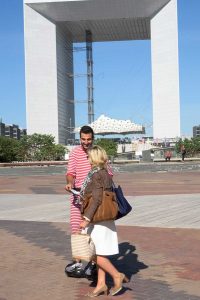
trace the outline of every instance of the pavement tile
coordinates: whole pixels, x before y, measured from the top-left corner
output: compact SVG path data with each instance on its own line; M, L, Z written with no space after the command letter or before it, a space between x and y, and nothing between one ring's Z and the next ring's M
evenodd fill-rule
M64 272L65 265L71 261L70 235L69 224L61 222L16 221L0 220L0 300L65 300L91 299L84 295L93 289L92 283L84 279L68 278ZM200 262L199 258L200 240L200 229L145 227L129 226L125 225L117 225L119 240L120 254L112 257L112 261L120 271L128 275L130 282L126 284L116 299L130 300L200 300ZM165 171L165 165L161 170L157 169L157 173L153 172L145 172L145 164L142 172L129 172L129 167L124 171L115 172L115 182L122 185L125 195L134 196L150 195L189 194L200 193L200 172L188 171L181 172ZM20 194L42 195L47 194L65 194L64 186L65 184L64 169L52 168L39 168L31 169L31 176L28 169L13 169L16 175L12 175L12 170L0 177L0 194L14 194L20 198ZM108 295L98 298L110 300L112 296ZM112 280L107 277L108 286L112 287ZM44 174L47 170L59 173Z
M123 172L125 173L116 172L114 176L115 182L123 187L124 192L127 196L154 195L181 194L189 194L200 193L200 172L189 171L191 172L179 172L149 173ZM13 193L20 194L65 194L65 178L64 174L51 175L47 175L30 176L0 176L0 194L9 194Z
M58 300L65 299L73 300L80 299L87 299L86 293L93 289L90 282L85 279L78 279L68 278L64 273L64 268L71 258L69 225L65 223L36 222L14 221L0 221L0 251L1 255L0 270L0 298L8 300L22 300L33 299L31 300L48 299ZM169 229L151 228L128 226L118 226L119 242L120 254L112 257L113 262L121 272L126 273L130 280L124 287L116 299L157 300L179 299L184 300L200 300L200 278L199 276L200 264L198 257L200 246L200 234L199 230L186 229ZM101 296L101 299L113 299L113 296ZM108 277L108 284L111 288L112 282Z

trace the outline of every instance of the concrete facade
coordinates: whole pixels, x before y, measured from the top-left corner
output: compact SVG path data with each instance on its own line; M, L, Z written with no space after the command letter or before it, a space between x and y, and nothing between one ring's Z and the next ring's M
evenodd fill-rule
M152 66L152 78L153 112L153 132L154 138L172 138L180 136L180 114L179 91L179 73L178 50L177 2L173 0L168 3L151 21L151 44Z
M54 135L57 143L65 144L70 137L69 127L74 127L74 86L73 77L67 75L73 73L73 43L85 41L85 30L91 30L93 37L93 41L106 41L129 40L151 39L152 49L152 81L153 103L153 132L154 138L171 138L180 136L179 80L178 75L177 0L91 0L61 0L24 0L25 48L26 82L27 128L29 135L35 132Z
M67 72L73 73L73 64L72 45L69 34L61 26L54 24L39 14L27 5L24 6L25 18L25 54L26 76L26 99L27 121L27 128L28 134L38 133L47 134L53 134L57 143L65 144L67 130L70 125L69 121L74 122L74 107L67 102L67 99L73 99L73 80L67 76Z

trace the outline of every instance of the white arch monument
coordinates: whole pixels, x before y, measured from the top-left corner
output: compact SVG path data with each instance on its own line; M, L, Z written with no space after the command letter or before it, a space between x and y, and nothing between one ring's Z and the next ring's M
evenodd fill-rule
M152 75L153 131L154 138L172 138L180 136L180 118L179 85L178 46L177 0L24 0L25 55L26 81L27 130L29 135L35 132L55 135L57 143L65 144L66 140L70 137L69 128L74 126L74 104L67 100L74 99L74 87L73 76L66 75L73 72L73 43L85 41L85 30L91 30L94 41L111 41L132 40L151 39Z

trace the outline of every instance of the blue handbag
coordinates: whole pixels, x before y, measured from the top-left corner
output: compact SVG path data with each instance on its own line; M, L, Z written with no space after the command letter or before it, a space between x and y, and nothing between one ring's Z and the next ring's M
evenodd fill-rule
M127 215L132 209L132 207L124 196L120 185L119 184L117 188L113 182L113 191L115 192L116 198L118 205L118 213L116 217L116 220L121 218Z

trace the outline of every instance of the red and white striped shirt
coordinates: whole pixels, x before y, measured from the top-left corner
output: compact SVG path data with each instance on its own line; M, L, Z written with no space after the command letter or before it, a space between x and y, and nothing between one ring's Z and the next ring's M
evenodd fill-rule
M74 185L76 188L80 188L82 186L83 182L86 177L88 173L91 169L91 166L89 162L87 153L86 153L81 145L76 147L75 147L70 154L69 158L68 167L66 175L70 175L74 177Z

